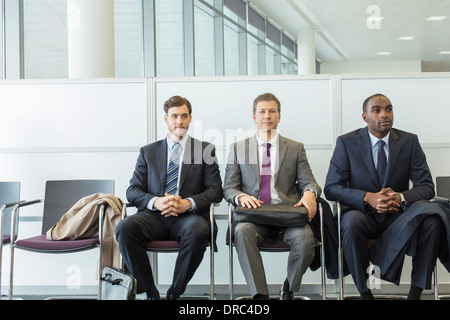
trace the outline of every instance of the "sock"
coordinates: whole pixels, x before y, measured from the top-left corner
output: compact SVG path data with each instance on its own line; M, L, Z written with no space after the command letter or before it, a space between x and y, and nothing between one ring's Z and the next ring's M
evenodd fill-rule
M156 287L157 286L151 286L146 292L147 299L152 300L161 300L159 292Z
M372 294L371 290L369 290L365 292L361 292L360 295L361 300L373 300L374 298L373 294Z
M423 289L414 285L411 285L410 290L407 297L407 300L420 300L420 297L422 293Z
M282 291L288 292L289 290L290 292L289 287L289 283L287 279L286 279L283 284L282 289Z

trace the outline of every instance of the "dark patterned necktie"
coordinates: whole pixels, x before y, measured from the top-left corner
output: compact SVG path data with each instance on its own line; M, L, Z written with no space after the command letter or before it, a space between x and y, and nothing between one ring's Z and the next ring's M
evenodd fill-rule
M270 150L271 144L269 143L264 143L263 146L265 149L263 155L262 165L261 172L260 197L260 200L264 202L266 204L270 204L271 200L270 184L271 174L271 166L270 153L269 148Z
M381 187L384 188L386 174L387 166L387 159L386 154L384 148L385 143L383 140L379 140L377 144L378 148L377 157L377 173L379 181ZM387 214L385 213L375 213L374 216L378 223L382 222L387 218Z

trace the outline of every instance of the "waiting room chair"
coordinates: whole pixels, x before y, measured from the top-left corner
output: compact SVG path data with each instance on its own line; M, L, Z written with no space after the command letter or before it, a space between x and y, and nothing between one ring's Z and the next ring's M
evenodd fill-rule
M153 275L157 283L158 275L158 262L157 258L159 253L177 253L180 248L180 244L178 241L170 240L159 240L157 241L149 241L146 245L147 251L153 253L152 266ZM214 212L214 208L220 204L215 203L210 204L210 215L211 233L211 237L209 242L210 252L210 300L214 300L215 295L214 262L214 242L215 236L214 229L215 223ZM134 205L127 203L124 207L124 212L122 216L124 219L127 215L125 208L134 207Z
M15 209L43 202L44 204L42 222L42 231L40 235L24 239L16 240L18 234L12 231L11 252L11 261L10 278L9 299L13 298L14 253L15 248L39 253L56 254L79 252L99 247L98 264L98 280L100 284L101 273L100 264L102 260L102 230L105 206L100 207L99 228L99 233L90 238L85 239L60 241L46 240L46 232L56 223L61 219L62 215L68 211L73 205L81 199L89 195L97 193L114 194L114 180L61 180L59 181L47 181L45 189L45 198L31 201L23 202L15 206ZM18 211L13 209L13 222L11 230L15 231L15 223L18 218ZM99 286L99 298L100 296L100 285Z
M436 196L433 201L445 202L444 203L450 204L450 176L438 176L440 177L436 177ZM446 300L450 299L450 295L439 295L438 292L437 269L437 265L434 270L434 293L435 299L439 299Z
M0 182L0 287L1 289L2 271L2 267L3 245L9 244L11 239L11 214L14 206L20 203L20 182Z
M339 300L350 299L359 299L359 295L352 295L344 296L344 259L342 246L341 227L341 222L342 212L340 203L336 201L336 215L338 227L338 255L339 259L338 263L339 275L338 281L339 289ZM406 299L406 296L400 295L394 295L388 294L386 295L374 295L374 299L392 300L402 300ZM434 292L434 299L437 299L437 293L436 288L437 284L436 267L435 267L433 272ZM370 247L375 243L376 239L368 239L367 246Z
M229 203L228 218L228 231L229 240L228 238L229 250L229 280L230 278L229 288L230 300L234 300L234 285L233 256L233 250L234 244L232 240L232 227L233 218L232 220L233 211L236 205ZM321 275L322 299L326 301L326 277L325 258L324 241L320 241L316 238L316 246L320 246L320 253ZM290 250L287 244L282 241L272 244L271 244L264 241L257 246L261 252L269 252L273 253L282 252L289 252ZM318 210L320 217L320 227L321 239L324 239L323 224L323 211L322 204L318 202ZM310 299L302 296L295 296L295 298L308 300ZM244 297L241 299L250 299L250 297Z

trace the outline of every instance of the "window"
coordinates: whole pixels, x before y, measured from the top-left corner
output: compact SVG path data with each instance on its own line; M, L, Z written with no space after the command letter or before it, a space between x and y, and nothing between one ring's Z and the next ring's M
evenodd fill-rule
M54 0L50 1L36 0L24 0L23 6L24 10L24 78L68 78L68 56L67 1L63 0Z
M214 13L206 7L200 4L196 4L194 10L195 38L195 76L215 76L215 41L214 37L215 31L215 22Z
M156 49L157 71L157 76L184 76L184 70L183 25L183 5L181 0L156 0L156 22Z
M114 0L114 16L115 50L115 69L116 77L143 77L143 36L142 5L142 0Z
M224 63L225 75L240 75L240 52L239 29L235 25L225 20L224 25Z
M67 0L24 0L24 78L68 78L68 39L67 16ZM115 39L116 77L141 77L143 73L142 64L143 39L142 34L142 15L141 0L114 0Z

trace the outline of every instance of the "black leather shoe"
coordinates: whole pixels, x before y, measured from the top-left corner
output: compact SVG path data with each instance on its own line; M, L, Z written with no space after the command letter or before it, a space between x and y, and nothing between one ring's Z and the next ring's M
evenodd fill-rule
M280 292L280 299L278 300L294 300L294 293L290 291L286 291L282 290Z
M180 297L172 294L170 294L166 296L166 300L180 300Z

